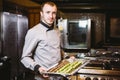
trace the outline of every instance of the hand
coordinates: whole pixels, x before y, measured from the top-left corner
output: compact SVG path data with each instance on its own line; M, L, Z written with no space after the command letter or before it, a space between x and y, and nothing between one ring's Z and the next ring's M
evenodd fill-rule
M70 59L75 60L75 56L70 56Z
M41 73L43 77L48 78L49 76L45 74L42 74L47 71L47 69L42 67L40 67L39 69L40 75Z
M71 57L67 60L70 62L76 61L74 60L76 59L75 56L69 56Z

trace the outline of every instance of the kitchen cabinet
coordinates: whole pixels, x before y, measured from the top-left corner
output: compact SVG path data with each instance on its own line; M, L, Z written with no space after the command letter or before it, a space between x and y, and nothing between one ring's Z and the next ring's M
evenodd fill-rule
M34 9L29 9L28 12L28 16L27 14L29 21L29 28L31 28L40 22L40 9L39 8L37 9L32 8Z

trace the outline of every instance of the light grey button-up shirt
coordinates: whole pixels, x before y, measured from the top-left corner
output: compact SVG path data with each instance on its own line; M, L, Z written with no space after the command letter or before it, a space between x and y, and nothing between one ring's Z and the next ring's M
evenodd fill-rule
M43 25L41 23L39 24L34 27L30 29L29 30L26 35L25 42L22 55L21 61L24 65L26 67L32 70L34 70L34 67L37 65L44 66L42 67L48 68L59 62L61 60L60 45L60 41L61 41L60 37L60 33L58 29L55 29L47 31L49 29ZM31 56L33 55L34 55L32 59Z

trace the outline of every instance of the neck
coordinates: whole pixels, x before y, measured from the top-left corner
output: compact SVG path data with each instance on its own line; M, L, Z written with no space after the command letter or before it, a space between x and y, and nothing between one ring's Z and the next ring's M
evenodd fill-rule
M49 24L47 23L43 20L41 21L50 27L53 25L51 24Z
M54 25L48 26L50 25L48 25L42 21L39 22L47 28L49 29L47 30L52 30L54 27Z

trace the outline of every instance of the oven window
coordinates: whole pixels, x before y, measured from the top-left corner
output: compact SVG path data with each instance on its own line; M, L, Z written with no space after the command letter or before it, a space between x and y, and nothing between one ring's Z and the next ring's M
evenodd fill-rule
M68 40L70 45L74 45L85 44L86 42L86 38L87 32L86 34L87 30L87 25L83 23L82 25L82 22L78 21L80 22L71 22L69 23L68 34ZM81 24L80 25L80 23L81 23Z

